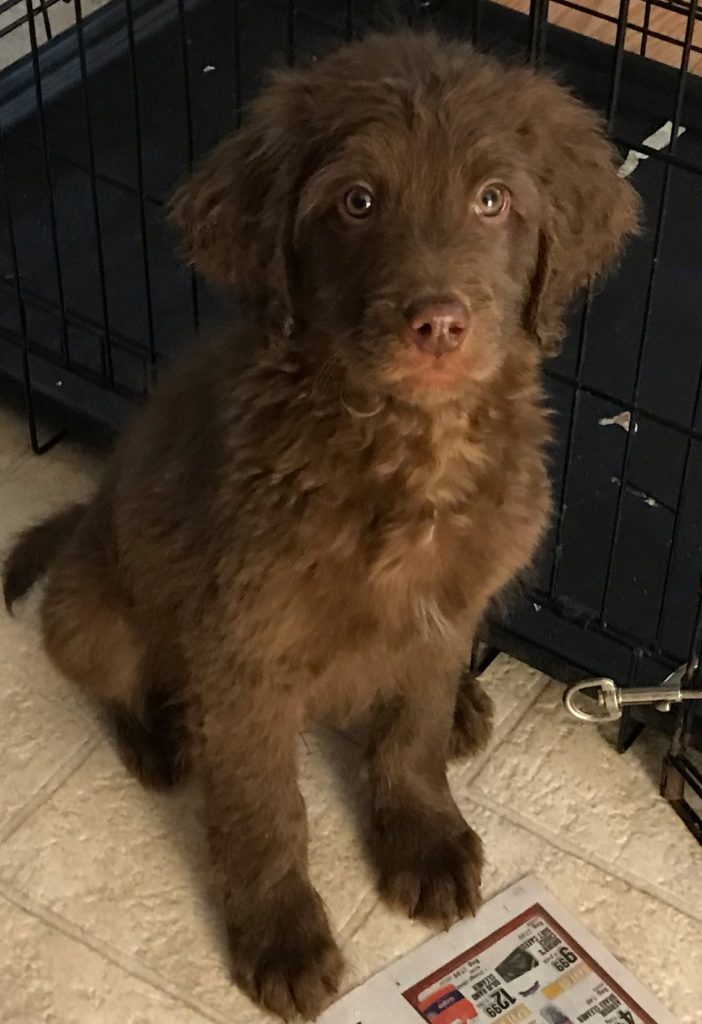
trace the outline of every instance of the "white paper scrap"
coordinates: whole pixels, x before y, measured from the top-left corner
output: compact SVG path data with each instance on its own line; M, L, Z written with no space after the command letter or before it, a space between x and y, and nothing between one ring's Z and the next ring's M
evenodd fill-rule
M673 125L671 121L666 121L662 126L644 140L642 144L659 152L670 145ZM626 179L636 168L640 161L648 159L649 154L629 149L626 159L619 169L619 176ZM685 131L685 126L678 126L676 135L678 139Z

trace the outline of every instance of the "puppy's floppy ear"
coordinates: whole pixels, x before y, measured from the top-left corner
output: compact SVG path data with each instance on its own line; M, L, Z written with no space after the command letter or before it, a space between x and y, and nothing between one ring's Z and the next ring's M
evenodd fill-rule
M523 92L528 104L527 117L520 133L529 150L539 192L541 209L537 257L526 314L526 327L542 345L545 356L557 353L564 332L563 317L568 302L575 293L614 263L627 237L637 230L640 206L638 195L628 183L618 176L616 152L605 136L598 118L564 89L546 78L532 78L529 89Z
M300 72L283 72L276 76L254 104L244 126L216 146L174 194L170 206L171 219L183 234L188 261L213 283L234 289L240 296L261 306L277 305L281 312L289 310L287 255L287 238L299 175L303 138L301 101L304 97L298 87Z

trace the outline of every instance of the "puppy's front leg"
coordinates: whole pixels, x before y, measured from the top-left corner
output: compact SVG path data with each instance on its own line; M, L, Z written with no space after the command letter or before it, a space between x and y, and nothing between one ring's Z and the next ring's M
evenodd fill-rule
M376 708L371 732L370 771L373 804L371 845L377 867L380 894L412 916L446 927L456 919L476 911L480 901L480 877L483 857L481 840L465 822L449 791L446 768L458 684L454 681L408 686L400 696Z
M320 898L309 881L307 866L307 827L304 803L296 779L296 745L301 716L289 695L258 680L251 684L242 674L241 666L233 667L223 686L221 677L203 692L202 740L209 834L214 865L223 896L234 980L257 1002L287 1020L299 1016L315 1018L335 993L342 970L342 959L333 939Z

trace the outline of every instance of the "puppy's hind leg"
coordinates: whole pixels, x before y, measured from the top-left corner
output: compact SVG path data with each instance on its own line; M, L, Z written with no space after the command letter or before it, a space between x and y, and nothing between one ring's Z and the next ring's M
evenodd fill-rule
M120 754L125 764L144 784L161 788L175 784L187 772L188 748L183 704L155 680L145 642L132 618L128 607L110 572L110 567L88 524L77 532L52 566L41 611L43 637L47 652L61 672L103 703L108 711Z
M473 755L485 748L492 732L494 713L493 702L472 673L466 668L461 677L457 693L448 755L450 759L462 759Z
M165 789L175 786L188 775L191 767L190 743L185 704L170 688L161 685L147 676L143 693L137 706L127 704L119 700L110 701L109 709L121 758L129 770L148 788Z
M48 654L61 672L93 696L106 700L119 700L127 704L134 701L138 692L145 647L131 621L125 603L111 577L108 565L97 548L92 546L82 532L68 544L51 569L41 609L41 621L44 644Z

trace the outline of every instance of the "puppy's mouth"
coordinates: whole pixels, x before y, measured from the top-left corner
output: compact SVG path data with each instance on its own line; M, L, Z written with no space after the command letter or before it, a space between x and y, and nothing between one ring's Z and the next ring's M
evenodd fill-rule
M421 391L441 391L452 392L487 379L494 368L487 352L483 352L477 344L471 344L470 339L458 350L434 354L402 343L398 345L387 365L386 376L389 382L396 386Z
M472 378L470 363L464 357L455 355L433 356L410 350L395 360L392 368L389 372L389 378L395 382L422 389L435 390L444 390L453 388Z

